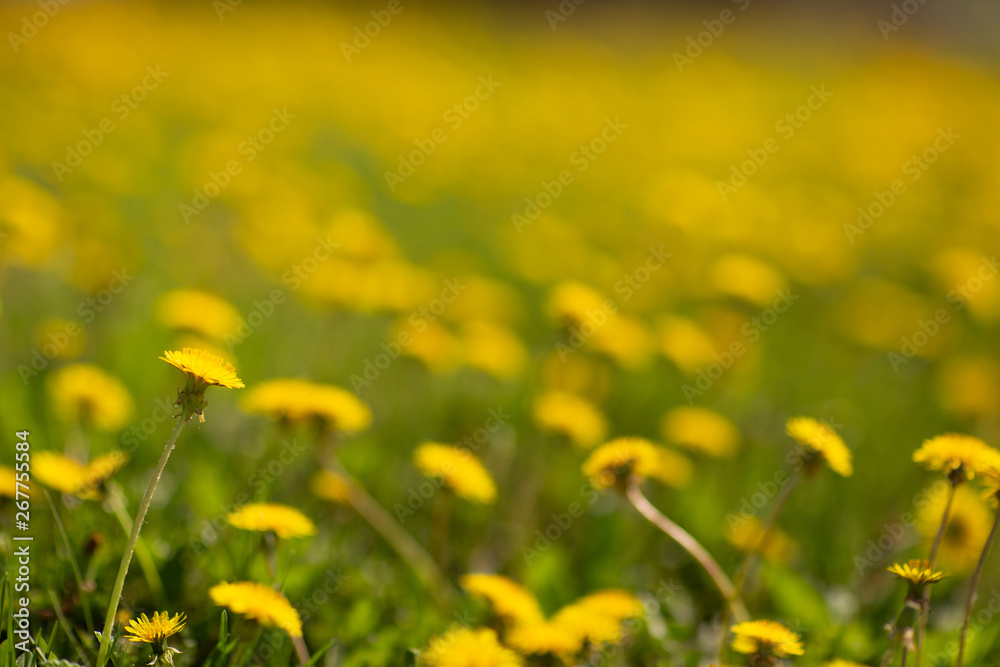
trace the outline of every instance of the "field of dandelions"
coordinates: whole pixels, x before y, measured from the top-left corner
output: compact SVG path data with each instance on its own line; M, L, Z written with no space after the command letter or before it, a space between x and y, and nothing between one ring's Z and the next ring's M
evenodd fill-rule
M0 6L0 359L0 667L521 666L986 666L1000 663L1000 554L991 554L1000 485L1000 186L1000 87L990 8L911 2L775 10L751 0L670 8L572 2L464 7L397 0L353 8L301 3L50 1Z

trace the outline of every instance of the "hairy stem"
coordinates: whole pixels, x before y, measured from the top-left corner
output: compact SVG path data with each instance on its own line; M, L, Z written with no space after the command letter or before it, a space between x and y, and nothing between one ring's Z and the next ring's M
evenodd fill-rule
M1000 523L1000 509L996 514L992 528L982 550L977 566L970 583L970 588L966 603L965 616L960 638L956 667L962 667L967 633L974 605L977 595L977 590L984 563L990 551Z

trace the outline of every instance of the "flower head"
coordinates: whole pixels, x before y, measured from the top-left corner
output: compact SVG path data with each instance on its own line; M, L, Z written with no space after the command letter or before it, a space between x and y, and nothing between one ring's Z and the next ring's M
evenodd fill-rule
M938 582L948 575L938 571L934 571L929 561L916 559L901 564L897 563L886 569L888 571L909 584L909 591L908 598L914 600L921 598L925 587L930 584Z
M506 643L513 648L526 655L554 655L559 656L576 654L582 647L582 643L578 634L568 627L551 621L542 621L536 623L516 626L507 634Z
M594 405L585 399L574 394L561 391L549 391L536 398L533 407L533 416L536 423L544 430L565 435L576 445L582 447L591 447L599 442L604 437L607 425L604 417Z
M590 479L592 485L598 489L605 490L626 482L633 476L639 478L654 477L674 486L679 486L686 482L691 472L690 462L680 455L656 446L647 440L635 437L620 437L597 448L583 464L583 471Z
M312 521L296 509L285 505L274 503L253 503L244 506L227 516L230 525L238 528L263 532L270 531L274 533L279 537L285 539L309 536L316 534L316 528Z
M637 618L643 616L644 611L642 603L632 594L626 591L618 589L604 589L588 594L576 601L573 605L592 610L620 621L629 618Z
M367 428L371 421L371 413L368 407L350 392L335 386L316 383L300 379L274 379L259 384L245 396L243 407L247 412L265 414L273 418L292 422L317 421L323 425L349 432L355 432Z
M496 614L508 622L515 624L536 624L544 620L544 616L535 596L511 579L498 575L476 573L464 575L460 581L462 587L472 595L487 600L492 606Z
M622 640L623 634L620 619L605 613L589 604L581 604L577 602L563 607L551 619L553 623L570 631L581 644L586 643L591 645L616 644Z
M961 434L942 434L925 441L913 456L913 461L922 464L930 470L940 470L950 477L971 479L977 474L986 474L1000 469L1000 453L977 437Z
M340 504L349 504L351 496L351 483L348 479L339 474L325 470L321 470L313 476L310 483L310 487L314 494L321 498Z
M212 587L209 592L214 603L219 606L224 606L235 612L257 620L262 625L280 628L293 637L302 637L301 620L297 611L281 593L266 585L253 582L237 582L231 583L223 582Z
M961 574L972 572L976 565L981 551L989 535L993 521L993 514L978 492L965 486L956 488L949 513L948 520L939 545L937 561L954 573ZM917 513L916 526L928 544L937 534L948 499L948 493L939 493L930 496L929 501L921 506Z
M64 367L53 374L48 389L56 415L65 422L77 422L101 431L115 431L123 427L132 415L134 405L131 396L122 384L97 366L86 364L73 364Z
M666 441L684 447L715 457L726 458L731 457L736 451L740 442L740 432L731 422L721 415L705 408L694 406L682 406L672 410L665 415L662 422L662 434Z
M245 388L244 383L237 376L234 366L215 354L202 349L186 347L179 351L165 351L164 356L160 358L183 372L187 377L186 387L179 391L177 403L182 409L182 415L189 419L196 415L200 421L204 421L203 411L207 403L204 397L204 393L207 387L213 385L229 388Z
M196 289L176 289L162 295L156 304L156 317L166 327L192 332L211 339L221 340L239 326L240 317L238 311L227 301L209 292Z
M731 629L734 635L732 645L733 650L745 654L759 654L781 658L797 655L802 655L804 651L800 636L779 623L767 620L745 622L735 625Z
M128 461L128 455L120 451L114 451L98 457L85 465L60 454L49 452L40 452L33 457L33 473L40 482L63 493L74 495L82 499L95 500L102 498L104 494L104 486Z
M439 478L459 496L486 504L492 503L496 495L496 488L492 478L482 463L466 449L437 443L427 442L418 446L414 453L414 463L426 476Z
M420 653L420 664L429 667L521 667L523 662L516 652L501 646L494 631L490 629L471 629L457 626L431 641L425 650Z
M851 452L837 433L827 425L809 417L796 417L789 420L786 425L786 432L807 450L807 461L811 460L809 454L813 454L826 462L832 470L845 477L851 476L853 472Z
M152 644L153 658L148 665L156 665L160 663L167 665L173 665L173 655L181 651L166 645L166 639L180 631L185 626L186 618L184 614L176 614L172 617L166 612L154 612L152 619L143 614L137 619L132 619L126 627L126 638L132 641Z
M726 539L737 548L747 553L753 552L759 553L769 561L780 563L787 563L797 552L796 544L787 534L776 526L772 526L767 532L766 539L762 542L763 524L753 516L747 516L730 522L726 532Z
M863 664L851 661L840 659L835 659L824 663L822 667L869 667Z

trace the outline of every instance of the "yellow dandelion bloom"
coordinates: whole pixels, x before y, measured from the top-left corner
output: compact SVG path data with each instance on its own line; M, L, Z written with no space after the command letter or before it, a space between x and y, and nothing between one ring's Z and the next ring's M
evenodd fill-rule
M285 505L274 503L254 503L243 506L227 516L229 524L237 528L262 532L271 531L281 538L285 539L309 536L316 534L316 528L312 521L296 509Z
M14 498L16 495L16 471L0 464L0 497L5 497Z
M322 470L313 476L310 483L310 487L315 495L326 500L340 504L346 505L350 503L351 485L349 480L339 474L324 470Z
M96 458L86 465L80 463L63 455L50 452L40 452L34 455L32 466L33 476L43 484L60 492L77 496L83 499L96 500L103 497L103 485L127 463L129 457L123 452L115 451Z
M710 409L694 406L682 406L672 410L664 416L661 426L663 437L667 442L715 457L726 458L733 456L738 449L741 439L739 431L728 419Z
M77 321L54 318L47 318L39 323L34 332L34 338L35 346L47 356L65 360L72 359L80 356L86 350L86 334Z
M767 620L743 622L731 627L734 637L731 645L734 650L740 653L747 654L761 653L782 658L804 654L800 636L779 623Z
M822 667L869 667L863 664L851 661L840 659L836 659L823 663Z
M496 614L505 620L514 624L536 624L544 621L544 615L535 597L527 590L511 579L498 575L476 573L463 575L460 580L461 586L472 595L486 600L490 603Z
M796 417L788 420L786 427L787 434L796 440L799 444L817 454L827 463L832 470L845 477L851 476L853 472L851 452L837 433L827 425L814 419L806 417Z
M486 504L492 503L496 495L496 488L492 478L482 463L466 449L438 443L427 442L418 446L414 453L413 459L416 466L425 476L438 478L458 496Z
M699 325L692 321L681 317L667 317L660 322L658 331L661 353L683 372L692 376L698 369L714 361L715 346L711 338Z
M754 517L745 517L741 520L732 522L727 528L726 539L737 548L744 552L756 551L769 561L783 564L789 562L797 552L796 544L785 532L774 526L770 529L764 542L760 544L763 528L762 523Z
M645 365L652 355L654 347L652 336L644 323L639 320L619 314L608 314L606 323L598 327L589 341L593 350L603 353L623 367L636 368ZM581 330L586 328L581 324Z
M237 582L231 583L223 582L212 587L208 592L216 606L224 606L232 611L256 620L263 625L280 628L293 637L302 637L301 620L297 611L281 593L266 585L253 582Z
M228 334L234 334L239 324L240 316L238 311L227 301L212 293L197 289L176 289L163 294L158 300L155 311L157 319L165 326L174 329L192 332L210 339L221 340Z
M533 406L533 418L542 430L567 436L576 445L582 447L592 447L604 438L607 425L604 417L597 407L585 399L574 394L561 391L547 391L535 399Z
M589 313L597 311L605 313L604 305L607 299L594 288L578 282L565 282L558 285L552 290L548 302L548 311L551 317L561 324L573 325L588 321Z
M267 415L275 419L282 419L294 422L316 419L334 428L350 432L361 431L370 425L372 416L369 408L352 393L335 386L315 383L300 379L274 379L259 384L247 394L242 404L247 412Z
M591 605L582 605L576 603L565 606L552 617L551 622L567 630L575 636L581 644L585 642L592 645L609 644L618 644L623 638L623 634L620 620L610 615L602 613Z
M131 641L162 645L165 639L179 632L185 626L186 616L182 613L176 614L172 617L166 612L155 612L151 618L142 613L138 619L132 619L125 628L126 638Z
M426 667L521 667L524 663L517 653L501 646L494 631L490 629L472 629L457 627L432 640L424 651L420 653L420 664Z
M527 353L519 337L510 329L482 321L473 321L464 323L460 345L464 362L467 366L479 369L501 380L517 377L523 369L527 361Z
M626 591L618 589L604 589L588 594L576 601L574 605L584 608L588 608L617 620L642 617L644 613L643 605L634 595Z
M620 437L598 447L583 464L583 471L595 488L603 490L608 489L625 480L632 474L640 478L654 477L671 484L679 485L686 481L690 474L690 464L681 456L654 445L646 439L635 437Z
M1000 469L1000 452L988 445L980 439L969 435L948 433L940 435L925 441L913 456L913 461L922 464L929 470L939 470L950 476L953 473L962 475L971 480L976 474L981 474Z
M993 513L977 491L963 486L956 489L949 515L948 522L940 542L937 560L940 564L956 574L966 574L975 569L980 553L990 532L994 517ZM917 528L929 544L938 531L947 501L947 494L942 493L930 496L930 502L923 504L917 514L916 521Z
M513 648L526 655L572 655L580 651L582 644L580 637L570 629L554 622L543 621L534 624L522 625L515 627L507 634L506 643Z
M53 375L47 388L56 416L64 422L79 422L100 431L115 431L125 426L132 415L134 404L130 394L120 382L98 367L90 364L74 364L63 367Z
M165 351L164 356L160 358L181 371L196 383L195 387L203 388L211 385L220 386L226 388L245 388L244 384L237 376L234 366L220 357L205 350L193 348L184 348L180 351Z
M772 266L758 259L746 255L730 254L719 258L710 266L710 281L720 293L740 298L762 307L770 306L777 296L779 291L787 285L785 278Z
M900 579L909 583L912 588L922 588L924 585L937 582L948 576L940 571L934 571L929 562L930 561L915 559L902 564L897 563L886 569Z

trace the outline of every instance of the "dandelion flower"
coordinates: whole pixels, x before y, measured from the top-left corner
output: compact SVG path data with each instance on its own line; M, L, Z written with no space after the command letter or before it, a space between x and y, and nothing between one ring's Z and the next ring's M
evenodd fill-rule
M77 422L100 431L111 432L120 429L127 423L133 412L134 406L131 396L122 384L97 366L86 364L72 364L62 368L53 375L48 387L55 414L64 422Z
M776 526L772 526L768 532L765 540L760 542L764 526L759 520L752 516L731 522L726 531L726 539L737 548L746 553L757 552L764 556L768 561L785 564L797 553L796 545L788 535Z
M132 619L126 627L126 638L132 641L152 644L153 658L148 665L156 665L161 662L167 665L173 665L173 655L181 651L165 645L166 639L177 633L185 626L186 618L185 614L176 614L172 617L166 612L156 612L151 619L144 613L137 619Z
M457 627L432 640L420 655L420 663L426 667L521 667L524 663L517 653L501 646L494 631L490 629L472 629Z
M836 659L823 663L822 667L869 667L863 664L851 661L840 659Z
M642 438L632 437L621 437L602 445L593 452L583 465L583 471L590 479L592 485L597 489L605 490L625 481L632 475L642 478L653 477L675 485L682 484L690 476L690 464L683 457L663 449Z
M620 620L596 609L592 605L575 603L566 606L559 610L551 619L553 623L568 630L579 640L581 644L585 642L592 645L609 644L617 644L622 640L623 636Z
M721 415L708 409L695 406L684 406L673 409L664 416L662 423L662 433L665 440L676 445L706 454L714 457L727 458L734 455L740 443L740 431L727 419Z
M237 376L234 366L215 354L201 349L185 347L180 351L165 351L164 356L160 358L183 372L187 377L187 385L179 393L177 404L181 406L182 412L188 420L195 416L204 421L203 413L206 404L204 393L208 386L214 385L229 388L245 388L244 384Z
M324 470L322 470L314 475L310 483L310 487L314 494L319 497L329 501L344 505L349 504L351 495L351 485L348 479L336 473Z
M946 476L963 476L967 479L971 479L977 474L981 474L1000 469L1000 453L977 437L961 434L943 434L925 441L913 456L913 461L922 464L929 470L938 470L944 472Z
M253 582L237 582L231 583L223 582L212 587L209 592L214 603L219 606L224 606L235 612L256 620L264 626L278 627L293 637L302 637L301 620L297 611L281 593L266 585Z
M588 594L576 601L574 605L585 608L589 608L619 621L629 618L637 618L643 616L644 611L642 603L632 594L626 591L618 589L604 589Z
M535 596L511 579L498 575L476 573L464 575L460 581L462 587L473 596L487 600L492 606L497 615L505 620L514 624L536 624L544 621L544 616Z
M761 654L783 658L804 654L800 636L779 623L767 620L742 622L732 627L734 638L731 645L734 651L745 654Z
M788 420L786 427L786 433L800 443L803 447L819 456L822 460L826 461L830 468L842 476L847 477L852 475L853 469L850 451L837 433L827 425L814 419L806 417L798 417Z
M919 598L923 590L926 585L940 581L948 575L938 571L934 571L929 562L925 560L914 559L902 564L897 563L886 569L898 578L907 582L910 586L911 591L910 598Z
M607 299L595 289L582 283L569 281L557 285L552 291L548 301L548 313L561 324L573 325L588 321L589 313L595 311L605 312L604 304Z
M335 386L315 383L300 379L274 379L259 384L247 394L242 405L247 412L267 415L272 418L296 422L315 420L330 427L349 432L355 432L367 428L371 421L371 413L368 407L350 392Z
M39 452L34 456L32 470L35 477L42 483L62 493L74 495L83 499L96 500L103 497L103 488L106 482L118 472L128 461L128 455L119 451L115 451L96 458L85 465L60 454L49 452Z
M487 504L493 503L496 495L496 487L490 475L481 462L466 449L432 442L420 444L414 453L414 463L426 476L440 478L446 486L453 490L457 496Z
M498 379L503 380L517 377L521 372L527 360L527 353L521 341L514 332L504 327L482 321L473 321L465 324L462 329L461 347L465 364L470 367L480 369Z
M238 311L227 301L209 292L196 289L176 289L162 295L156 304L156 317L166 327L192 332L211 339L222 340L228 334L232 334L238 328L240 317Z
M296 509L285 505L274 503L253 503L244 506L227 516L229 524L237 528L262 532L271 531L281 538L285 539L309 536L316 534L316 528L312 521Z
M517 626L510 630L506 638L506 643L518 651L527 655L554 655L559 656L576 654L582 647L582 643L578 635L569 628L554 622L543 621L537 623Z
M16 471L6 466L0 465L0 497L16 498ZM26 488L22 487L22 492L27 492Z
M567 436L576 445L582 447L592 447L604 438L607 425L604 417L597 407L585 399L574 394L561 391L547 391L535 399L533 407L533 416L535 421L543 430Z
M661 353L687 375L694 375L698 369L714 361L713 355L716 351L711 338L699 325L692 321L681 317L667 317L660 322L658 330Z

